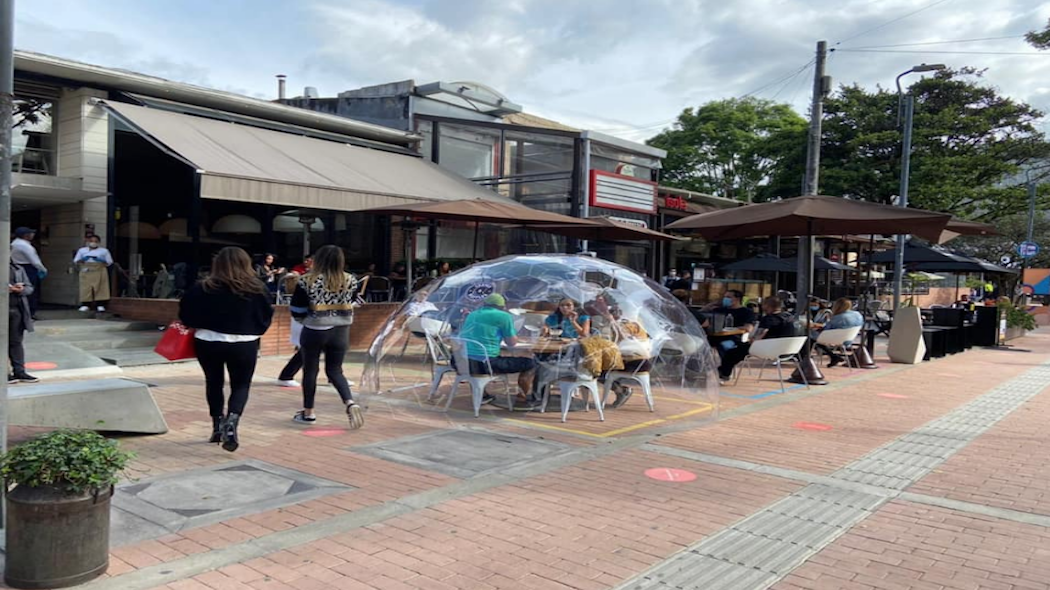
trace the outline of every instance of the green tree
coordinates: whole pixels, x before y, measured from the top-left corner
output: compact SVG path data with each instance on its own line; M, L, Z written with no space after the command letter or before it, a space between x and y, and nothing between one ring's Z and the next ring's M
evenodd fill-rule
M1024 36L1027 42L1038 49L1050 49L1050 20L1042 30L1035 31L1031 31Z
M958 216L991 220L1025 209L1025 188L1009 185L1008 179L1033 163L1050 156L1050 145L1036 125L1043 113L1024 103L999 95L994 88L981 84L980 71L968 69L943 72L916 82L910 89L916 99L909 197L912 207L950 212ZM879 88L873 92L855 85L843 86L826 101L821 161L820 193L890 204L899 192L901 133L898 123L898 99L897 92ZM802 175L801 165L777 170L769 186L787 188L772 197L790 197L797 192L790 183Z
M1027 238L1028 217L1027 213L1008 215L995 221L995 226L1001 235L982 237L961 237L951 241L947 245L973 256L977 256L998 264L1002 256L1007 255L1017 261L1021 261L1017 255L1017 246ZM1043 246L1038 255L1030 259L1028 266L1032 268L1050 268L1050 218L1037 211L1033 228L1033 241Z
M785 104L753 98L712 101L697 108L687 108L679 116L673 128L659 134L648 141L649 145L666 150L668 155L663 162L662 181L669 186L709 193L726 198L748 201L762 199L762 188L767 185L775 171L798 151L800 137L804 148L806 121Z

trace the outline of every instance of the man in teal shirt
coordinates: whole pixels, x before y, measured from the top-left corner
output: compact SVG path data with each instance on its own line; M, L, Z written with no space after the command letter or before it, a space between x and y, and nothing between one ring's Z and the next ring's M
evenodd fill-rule
M459 330L459 337L465 341L467 353L470 363L470 373L476 375L490 374L488 370L491 366L491 374L518 374L518 384L523 394L523 399L532 392L536 366L535 358L530 357L516 357L500 356L501 343L505 342L509 348L517 345L516 332L512 315L503 309L507 303L501 294L492 294L485 299L482 307L470 313ZM483 398L484 403L492 402L493 397L486 394Z

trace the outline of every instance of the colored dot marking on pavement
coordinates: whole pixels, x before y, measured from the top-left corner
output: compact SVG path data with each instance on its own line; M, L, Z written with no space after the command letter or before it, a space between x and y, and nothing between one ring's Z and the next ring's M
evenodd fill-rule
M833 427L829 425L825 424L809 422L803 422L805 421L793 424L793 427L799 429L815 431L830 431Z
M26 369L33 370L49 370L54 369L58 367L57 363L42 361L34 361L25 363Z
M314 437L328 437L337 436L346 433L347 429L329 428L322 428L318 429L314 429L303 431L303 436Z
M899 394L889 393L879 393L878 396L883 398L892 399L908 399L908 396Z
M689 482L697 479L697 475L692 472L684 470L671 468L664 468L654 468L646 470L644 474L651 479L669 482Z

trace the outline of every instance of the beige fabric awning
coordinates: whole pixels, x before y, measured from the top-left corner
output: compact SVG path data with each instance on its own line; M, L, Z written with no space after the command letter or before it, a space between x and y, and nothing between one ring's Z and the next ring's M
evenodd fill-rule
M262 203L300 208L351 211L375 207L425 201L444 201L477 198L501 202L511 201L420 158L222 121L108 101L103 105L114 115L195 166L201 175L201 194L202 198Z

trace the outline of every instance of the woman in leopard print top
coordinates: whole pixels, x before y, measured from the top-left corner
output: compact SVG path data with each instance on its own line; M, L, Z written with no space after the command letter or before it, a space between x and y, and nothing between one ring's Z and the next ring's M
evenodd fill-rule
M342 365L348 349L349 329L353 321L357 281L353 276L345 272L345 257L340 247L326 244L315 253L313 268L299 280L290 304L290 313L304 324L299 346L303 364L303 409L295 414L293 421L307 424L315 422L314 403L321 353L325 355L325 370L329 381L336 389L345 406L351 428L360 428L363 424L363 414L361 408L353 399L349 384L343 373Z

